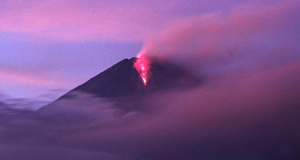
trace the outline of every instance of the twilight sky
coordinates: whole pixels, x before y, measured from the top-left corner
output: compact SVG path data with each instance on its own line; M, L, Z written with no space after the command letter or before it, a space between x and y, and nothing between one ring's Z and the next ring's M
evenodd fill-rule
M222 160L280 160L284 159L299 160L300 154L300 44L300 0L154 0L150 1L134 0L127 1L113 0L0 0L0 150L1 160L37 160L44 159L67 160L97 159L114 160L180 160L199 159ZM123 59L135 56L139 53L170 62L188 70L200 78L201 84L195 87L179 89L168 89L137 96L133 94L127 97L113 98L98 97L94 95L81 92L72 92L68 96L73 97L59 100L43 108L39 109L58 97Z
M286 40L292 44L299 44L299 36L294 36L299 27L299 21L295 20L299 12L299 3L295 0L284 1L274 0L230 0L226 1L218 0L171 0L163 1L159 0L149 1L134 0L130 1L112 0L108 1L88 0L83 1L73 0L0 0L0 94L16 98L26 98L47 97L52 99L80 84L124 58L130 58L136 55L141 49L150 46L154 53L161 48L168 48L159 52L168 53L171 49L191 50L193 45L186 45L180 41L169 41L173 39L185 39L185 32L179 29L195 31L204 36L199 38L215 37L207 40L214 42L218 35L233 34L243 35L254 32L262 35L257 43L266 43L267 50ZM269 34L284 35L279 39L269 41L264 36L265 31ZM199 25L193 19L200 19L199 31L184 27ZM175 46L178 48L166 47L169 45ZM295 58L296 53L290 57ZM189 44L195 44L194 40ZM185 47L180 47L179 43ZM212 43L207 43L208 47Z

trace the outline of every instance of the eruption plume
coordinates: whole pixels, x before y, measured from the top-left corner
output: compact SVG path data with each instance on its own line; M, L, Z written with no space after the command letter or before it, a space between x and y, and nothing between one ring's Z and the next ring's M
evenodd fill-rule
M134 66L140 75L140 76L142 79L145 86L147 85L147 83L149 76L148 78L148 73L150 66L150 61L146 58L145 54L147 53L143 50L144 51L139 52L136 58L136 63L135 61Z

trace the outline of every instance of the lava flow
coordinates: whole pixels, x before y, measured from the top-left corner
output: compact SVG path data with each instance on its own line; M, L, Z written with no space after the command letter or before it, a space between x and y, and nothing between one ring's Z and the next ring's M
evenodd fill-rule
M136 63L135 61L134 66L140 75L141 79L142 78L144 85L147 85L148 77L148 71L150 67L150 63L148 59L146 59L145 55L144 57L144 53L143 51L139 53L136 58Z

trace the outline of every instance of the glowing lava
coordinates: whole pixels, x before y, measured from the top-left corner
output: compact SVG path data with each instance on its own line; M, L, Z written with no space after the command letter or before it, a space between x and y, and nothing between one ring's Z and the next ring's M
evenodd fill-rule
M134 66L140 75L141 79L142 78L144 85L146 85L148 80L148 72L150 67L150 63L148 59L146 59L145 55L144 57L145 52L141 51L137 56L136 59L136 63L135 61Z

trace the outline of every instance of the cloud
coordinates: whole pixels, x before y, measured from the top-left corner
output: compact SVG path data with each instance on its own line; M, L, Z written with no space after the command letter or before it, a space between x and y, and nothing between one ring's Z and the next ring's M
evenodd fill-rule
M36 112L0 107L0 147L4 157L19 156L46 158L50 156L61 155L65 159L74 159L78 157L85 159L180 159L255 159L259 160L268 159L297 159L300 141L299 115L300 75L300 62L298 42L293 41L296 37L286 30L297 31L294 25L297 21L294 15L298 13L295 9L298 5L283 2L277 5L264 7L252 12L233 10L228 16L221 13L214 13L184 21L182 25L172 27L167 32L155 38L158 41L150 41L144 46L150 55L170 59L200 74L205 78L200 86L189 90L158 93L139 99L132 97L131 101L120 103L111 99L105 99L79 92L68 98L54 103ZM31 149L35 150L37 146L40 152L32 153ZM23 148L26 144L30 149ZM132 106L129 110L126 106Z
M62 92L55 93L50 90L57 88L67 88L71 86L75 86L76 82L69 82L68 79L70 79L70 71L64 71L65 77L61 75L63 71L61 70L57 70L57 66L53 67L48 67L43 65L39 65L35 63L34 65L30 64L27 64L27 62L11 62L12 64L0 64L0 84L2 84L2 90L9 94L14 94L14 96L20 98L20 97L25 98L33 98L42 94L51 94L55 97L62 94ZM6 58L4 54L4 59Z
M32 98L15 98L10 95L3 93L2 94L0 90L0 107L5 108L17 109L30 110L38 110L38 109L47 105L56 99L60 97L59 96L66 92L66 90L64 89L57 89L55 90L51 90L49 91L45 94Z
M178 61L189 62L190 67L206 67L217 66L217 63L230 64L234 61L244 61L246 66L253 61L261 60L265 57L269 58L270 54L273 54L275 58L283 58L288 61L299 58L299 48L296 42L300 37L291 32L297 33L299 22L295 15L300 15L297 9L299 3L294 1L290 2L281 2L274 5L269 5L253 10L250 6L244 5L242 11L240 8L232 9L229 13L223 12L216 12L181 20L170 25L168 30L163 31L160 35L147 40L144 46L143 52L147 52L148 56L154 56L164 58L172 58Z
M195 158L224 159L263 159L267 158L280 159L292 159L298 156L297 148L300 141L297 137L299 133L299 101L300 89L298 84L300 79L300 61L283 66L270 69L264 69L259 72L241 72L235 70L229 75L220 77L216 80L211 79L201 86L190 90L182 91L159 93L134 101L116 105L115 101L109 100L78 92L71 98L56 102L37 112L11 109L1 109L0 114L1 121L0 134L1 144L3 148L10 151L3 154L9 157L13 151L31 157L36 155L29 150L22 148L22 145L30 146L41 146L38 157L46 157L60 153L67 159L73 159L73 154L86 158L95 159L107 156L117 159L191 159ZM139 106L125 112L121 106L141 104L143 109ZM12 142L15 147L11 149ZM275 157L273 153L277 153Z
M36 79L38 78L33 78L29 76L18 74L13 74L15 73L5 71L3 72L3 70L2 69L2 74L0 71L0 76L2 79L6 79L6 80L11 82L13 81L17 83L22 84L22 83L25 84L37 85L44 86L53 86L57 85L55 81L51 81ZM4 72L6 72L5 74Z
M56 42L65 41L77 42L96 41L140 41L151 35L156 30L160 28L163 23L162 22L168 19L163 13L160 7L156 7L147 3L131 2L103 2L90 0L85 2L76 1L76 2L66 0L60 1L57 0L53 1L45 0L47 1L10 1L10 0L3 4L7 7L3 11L2 18L0 19L1 25L0 30L3 32L19 33L30 37L34 39ZM166 2L164 6L169 6Z
M57 80L53 80L52 76L53 72L49 67L39 66L41 68L36 68L38 67L29 65L27 66L19 66L17 67L12 65L8 65L4 63L0 65L0 76L2 80L2 81L6 82L10 84L24 84L34 86L55 86L62 85L58 83L62 83ZM44 71L48 69L48 73Z
M30 39L36 42L112 42L139 42L156 35L159 31L164 30L166 25L176 20L192 16L203 14L204 11L212 11L220 8L220 2L216 1L184 1L180 0L174 1L154 1L150 2L132 1L128 2L116 0L107 2L88 0L83 2L79 1L61 0L50 0L38 1L34 0L26 1L20 1L6 0L2 5L1 9L2 11L0 31L6 33L16 33L25 37L24 39ZM233 0L233 3L239 5L240 2ZM224 6L229 7L225 2Z
M7 98L7 95L5 94L1 91L0 92L0 100Z
M68 159L77 160L81 160L87 157L91 159L98 159L113 160L117 160L122 158L112 155L108 153L104 153L97 151L84 150L74 149L56 147L34 146L36 145L31 146L25 145L2 145L4 146L0 146L0 154L3 155L2 158L7 160L20 159L20 158L26 160L37 160L45 158L53 159L58 160L64 160Z
M92 129L82 130L67 137L64 139L72 146L79 146L83 143L88 146L103 149L116 150L143 155L151 159L164 159L165 157L182 159L199 157L203 158L218 159L228 156L228 159L252 158L259 159L264 159L264 157L272 157L272 151L281 150L276 158L280 159L286 156L294 157L299 139L290 137L291 133L299 134L297 123L300 103L297 96L300 95L298 84L300 77L294 75L299 75L299 60L296 64L292 64L282 68L272 69L249 75L245 77L244 74L238 73L225 77L219 82L211 81L205 85L191 91L162 94L150 97L148 101L144 101L142 104L152 109L152 111L146 113L140 112L131 117L135 120L119 125L114 125L114 127L99 124L96 128L102 129ZM85 139L79 143L75 141L79 137ZM283 139L276 141L282 136L288 139ZM213 153L218 153L215 158ZM261 149L260 145L264 145ZM285 150L286 147L290 149Z
M68 92L67 91L66 89L53 89L49 91L48 92L48 93L40 95L40 96L37 97L39 98L49 100L53 100L59 98L59 96L64 94Z
M2 102L6 104L6 106L13 108L26 109L35 110L46 105L50 103L51 101L47 100L49 101L44 100L24 98L8 98L10 99L6 99L3 101Z

